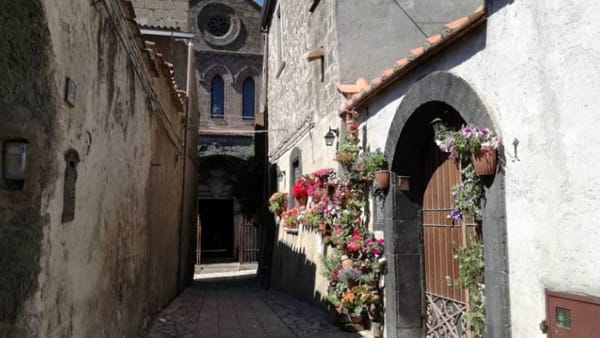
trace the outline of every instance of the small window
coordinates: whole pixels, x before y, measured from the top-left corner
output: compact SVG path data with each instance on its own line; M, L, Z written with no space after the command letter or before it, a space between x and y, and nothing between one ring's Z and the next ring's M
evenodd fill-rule
M4 188L11 191L23 190L24 186L26 171L27 152L28 148L28 142L23 140L12 140L4 143L3 148L3 169L2 167L4 182Z
M289 184L288 205L291 209L296 206L295 200L292 191L296 181L302 176L302 160L300 148L296 147L291 151L290 158Z
M276 10L276 21L275 25L276 43L276 67L277 67L275 75L277 79L285 66L285 63L283 59L283 49L284 51L283 42L283 27L282 22L280 5L278 3Z
M242 116L244 120L255 119L255 84L252 78L247 78L243 84L243 100L242 104L243 108Z
M215 118L222 119L224 118L224 84L223 80L220 76L216 76L212 81L211 90L211 118Z

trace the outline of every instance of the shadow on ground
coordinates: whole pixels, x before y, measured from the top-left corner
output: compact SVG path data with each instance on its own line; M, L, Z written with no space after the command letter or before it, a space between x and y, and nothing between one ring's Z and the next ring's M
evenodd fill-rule
M148 333L142 336L154 338L173 337L302 337L361 337L357 334L344 332L328 322L326 312L299 301L283 293L276 291L266 291L259 288L257 280L254 276L238 276L233 278L215 278L204 280L197 280L189 287L155 318Z

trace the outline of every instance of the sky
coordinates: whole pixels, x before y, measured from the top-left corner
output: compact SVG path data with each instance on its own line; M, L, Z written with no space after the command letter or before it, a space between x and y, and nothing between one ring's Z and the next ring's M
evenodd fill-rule
M263 5L263 1L265 0L255 0L255 2L262 6Z

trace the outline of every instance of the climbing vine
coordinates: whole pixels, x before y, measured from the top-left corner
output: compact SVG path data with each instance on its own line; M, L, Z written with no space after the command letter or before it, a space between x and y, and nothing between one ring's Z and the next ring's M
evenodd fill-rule
M487 128L480 129L472 126L464 125L457 131L444 129L436 135L436 143L440 150L449 154L449 158L455 158L460 165L464 165L461 171L461 183L452 188L453 203L452 208L448 217L462 221L468 215L472 217L480 229L482 219L481 204L484 197L484 192L480 177L469 161L476 157L481 157L482 152L495 152L500 143L500 138ZM467 239L466 246L455 250L455 256L459 264L459 276L455 281L448 277L448 285L455 285L465 289L469 292L469 305L465 316L471 332L475 338L483 337L485 330L485 303L483 277L484 269L483 245L474 234L470 233Z

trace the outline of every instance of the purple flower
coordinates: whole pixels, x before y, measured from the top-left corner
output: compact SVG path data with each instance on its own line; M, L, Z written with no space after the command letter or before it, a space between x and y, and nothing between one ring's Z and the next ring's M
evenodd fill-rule
M467 126L463 126L460 131L462 134L464 136L468 138L469 137L473 134L473 130L471 128Z
M461 211L459 210L454 209L450 211L450 215L452 219L458 220L462 220L463 219L463 215Z
M373 256L378 256L380 255L380 251L378 249L374 248L371 252Z

